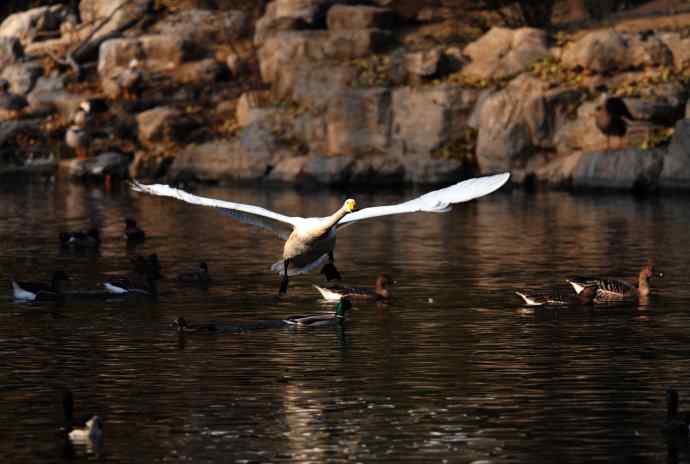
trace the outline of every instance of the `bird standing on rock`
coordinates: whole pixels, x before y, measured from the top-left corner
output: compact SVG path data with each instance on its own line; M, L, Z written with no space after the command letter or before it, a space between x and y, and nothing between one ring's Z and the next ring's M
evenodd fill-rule
M604 95L604 99L600 104L596 106L595 123L597 127L607 138L606 152L610 147L610 136L618 137L620 141L625 135L627 131L627 124L626 119L631 120L635 119L630 112L623 99L619 97L611 97Z

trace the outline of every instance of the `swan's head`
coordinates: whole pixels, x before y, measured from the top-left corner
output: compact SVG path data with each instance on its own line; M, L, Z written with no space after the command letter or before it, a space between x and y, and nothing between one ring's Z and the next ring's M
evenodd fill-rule
M349 213L355 211L357 207L356 201L353 199L347 199L344 204L343 209L344 207L345 211Z

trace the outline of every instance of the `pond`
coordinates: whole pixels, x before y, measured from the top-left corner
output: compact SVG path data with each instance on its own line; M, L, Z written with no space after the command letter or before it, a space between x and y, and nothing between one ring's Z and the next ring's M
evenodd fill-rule
M30 182L0 185L0 270L24 279L46 279L58 268L70 274L69 289L98 289L109 276L127 274L133 255L159 254L163 273L159 299L71 300L60 303L21 304L11 301L8 284L0 293L0 394L0 453L11 462L55 462L65 457L58 431L63 421L59 392L67 386L74 392L77 413L96 412L105 420L103 449L74 448L77 457L112 462L513 462L688 462L688 443L669 440L659 431L665 414L664 388L676 387L685 409L690 409L689 197L677 196L575 195L563 192L529 194L506 189L471 203L458 205L448 214L419 214L375 219L340 231L335 260L347 283L371 285L379 272L388 272L397 282L391 304L356 303L342 326L302 330L279 328L236 333L179 335L169 324L179 315L189 320L244 324L333 309L321 301L312 284L320 282L318 273L291 279L287 297L276 297L281 278L267 270L280 256L282 244L270 234L203 207L118 189L110 192L64 182ZM647 307L529 309L522 306L513 291L563 285L568 275L597 274L634 279L640 268L651 259L665 274ZM201 187L196 194L260 205L285 214L306 216L331 214L350 195L362 206L399 202L422 192L413 190L388 192L300 191L281 189ZM103 244L96 254L60 250L57 238L60 231L83 229L95 224L102 230ZM207 289L176 283L175 274L194 269L201 260L207 261L213 281ZM121 237L125 217L135 217L149 235L145 243L129 248Z

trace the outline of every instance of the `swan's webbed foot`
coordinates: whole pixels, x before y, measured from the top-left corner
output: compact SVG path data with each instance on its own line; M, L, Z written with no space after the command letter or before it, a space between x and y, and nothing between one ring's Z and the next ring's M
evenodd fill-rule
M327 281L336 280L342 280L341 275L333 263L330 262L325 265L321 271L321 273L325 275Z

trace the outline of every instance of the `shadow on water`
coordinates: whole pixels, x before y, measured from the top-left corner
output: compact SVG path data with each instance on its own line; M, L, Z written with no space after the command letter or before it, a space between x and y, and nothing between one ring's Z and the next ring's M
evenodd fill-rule
M122 299L68 300L62 303L16 304L0 291L0 357L3 367L0 452L14 461L53 462L62 443L51 443L62 420L59 402L60 386L69 385L86 411L97 411L105 420L104 458L111 462L147 462L164 460L282 462L408 461L491 462L688 462L687 446L668 442L658 429L664 413L664 387L672 384L686 401L690 396L690 288L687 284L690 214L685 197L574 196L566 193L526 195L518 191L498 193L443 215L413 215L383 218L343 230L336 249L337 265L349 283L368 286L382 270L398 280L391 305L356 303L343 326L310 330L242 330L180 337L168 323L181 315L193 321L222 321L230 327L249 327L293 314L333 311L317 302L316 275L293 278L287 298L276 297L280 278L267 270L280 255L282 243L267 234L200 207L119 190L111 193L60 183L30 183L0 188L0 239L3 244L0 267L21 277L45 279L57 268L71 275L70 288L99 290L107 277L127 274L132 256L158 253L163 267L158 301ZM633 279L650 258L667 274L646 307L523 309L513 290L561 285L572 274L600 274ZM259 205L296 216L324 215L337 209L345 195L339 192L202 188L196 193ZM99 226L104 241L98 253L61 252L56 239L60 231L84 229ZM172 277L203 260L207 262L214 282L206 288L178 284ZM134 217L148 233L145 242L129 248L121 238L125 217ZM401 201L420 192L352 194L362 206Z

